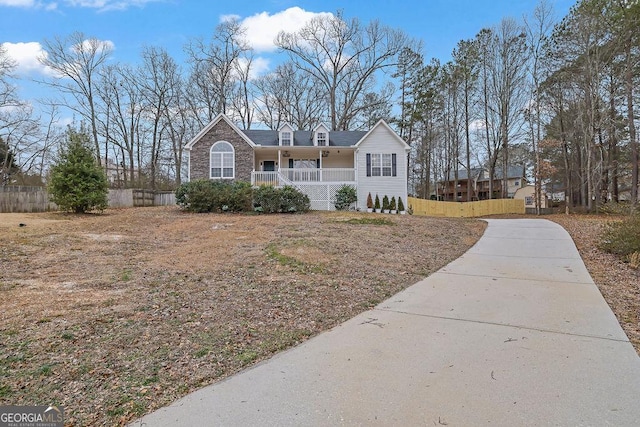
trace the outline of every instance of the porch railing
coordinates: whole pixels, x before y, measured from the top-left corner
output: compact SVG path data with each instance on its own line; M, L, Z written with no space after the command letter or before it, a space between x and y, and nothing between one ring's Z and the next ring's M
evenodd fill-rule
M316 182L320 183L337 182L355 182L355 169L349 168L328 168L324 169L312 168L302 168L298 169L290 168L283 168L278 172L270 172L254 171L252 174L252 184L257 185L272 185L274 186L283 185L282 181L289 181L295 183L311 183Z
M279 179L278 172L274 172L270 171L269 172L257 171L252 171L252 185L256 185L258 186L262 185L273 186L279 186Z
M355 169L349 168L301 168L297 169L289 168L280 168L280 173L292 182L351 182L355 181Z

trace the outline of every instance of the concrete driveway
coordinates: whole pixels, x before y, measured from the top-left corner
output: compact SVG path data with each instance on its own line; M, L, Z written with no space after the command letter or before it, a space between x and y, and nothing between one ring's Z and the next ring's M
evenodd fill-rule
M326 425L435 426L543 426L640 426L640 360L587 271L569 235L559 225L543 219L516 219L512 220L491 220L483 237L467 253L439 271L370 310L321 335L226 380L200 390L133 423L132 426L322 426Z

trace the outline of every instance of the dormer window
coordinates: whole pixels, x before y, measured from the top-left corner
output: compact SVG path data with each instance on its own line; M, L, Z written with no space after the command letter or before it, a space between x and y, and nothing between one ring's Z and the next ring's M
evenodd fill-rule
M292 133L288 131L282 131L281 134L281 145L284 146L291 146L292 144Z
M329 128L325 125L321 123L312 130L312 134L313 144L316 146L325 147L329 147Z
M320 146L328 146L328 142L327 133L325 132L317 132L317 145Z

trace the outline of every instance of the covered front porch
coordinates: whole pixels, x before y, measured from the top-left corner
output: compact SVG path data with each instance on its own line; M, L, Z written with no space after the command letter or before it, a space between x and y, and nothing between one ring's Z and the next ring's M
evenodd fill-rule
M334 147L292 147L287 149L280 147L276 149L255 150L255 169L252 173L251 178L252 185L268 185L277 186L307 184L355 183L356 179L354 154L354 150Z

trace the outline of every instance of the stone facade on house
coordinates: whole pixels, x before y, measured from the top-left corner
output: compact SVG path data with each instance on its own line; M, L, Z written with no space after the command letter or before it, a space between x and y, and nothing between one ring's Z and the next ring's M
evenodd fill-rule
M210 151L212 146L219 141L225 141L230 143L234 147L235 153L235 180L251 182L251 174L254 168L253 159L254 158L253 149L245 139L240 135L224 120L220 120L217 125L213 127L194 144L190 152L190 180L205 179L210 179Z

